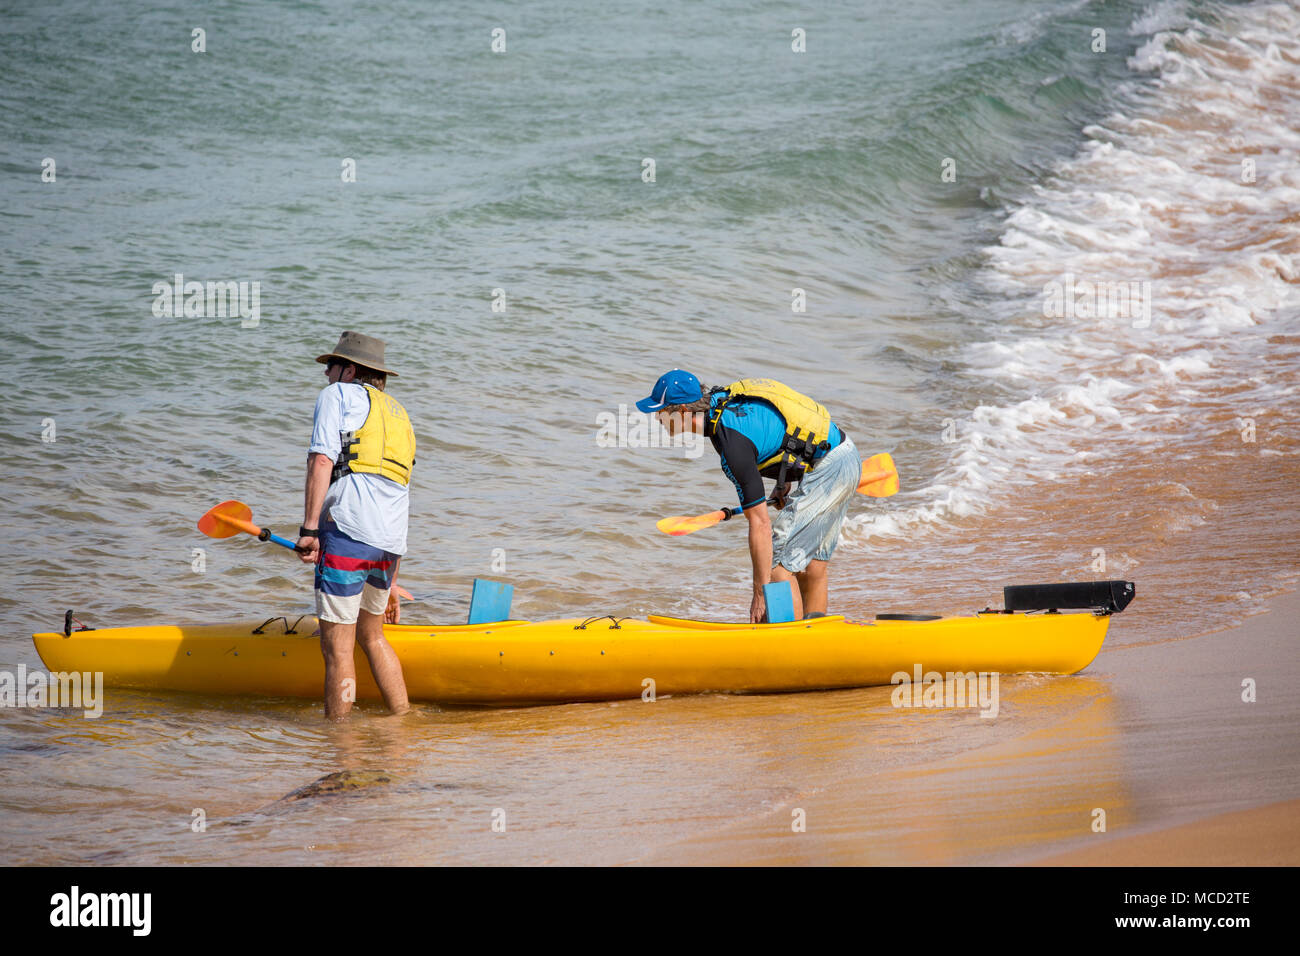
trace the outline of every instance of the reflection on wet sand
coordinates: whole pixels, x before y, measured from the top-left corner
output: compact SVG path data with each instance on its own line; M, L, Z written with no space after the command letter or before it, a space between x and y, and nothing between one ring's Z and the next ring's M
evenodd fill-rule
M864 739L852 724L785 742L795 754L790 777L801 776L803 785L783 806L764 817L732 826L714 835L664 849L643 861L653 863L852 864L946 864L971 862L1009 848L1057 840L1089 832L1096 808L1104 809L1109 826L1128 814L1114 701L1107 683L1086 677L1050 678L1002 679L1002 717L984 722L976 712L876 710ZM847 766L839 755L876 749L881 759ZM794 832L792 815L803 809L806 832ZM902 751L903 761L889 760L890 751Z

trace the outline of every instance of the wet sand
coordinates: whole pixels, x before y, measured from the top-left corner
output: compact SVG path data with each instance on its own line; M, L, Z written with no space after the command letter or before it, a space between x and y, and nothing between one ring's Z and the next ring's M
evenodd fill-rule
M1245 811L1221 815L1192 823L1109 841L1105 844L1051 856L1031 864L1046 866L1295 866L1300 859L1300 799Z
M1009 722L1013 733L999 732L991 745L859 775L830 764L802 785L796 797L770 812L658 849L638 862L657 864L1015 864L1041 861L1071 865L1132 865L1300 864L1295 819L1300 787L1300 657L1294 653L1300 594L1289 592L1261 605L1272 612L1251 617L1235 628L1186 639L1105 648L1090 668L1073 678L1004 678L1000 716L988 723ZM1256 702L1242 701L1244 679L1256 681ZM916 720L944 720L943 712L916 713ZM1054 723L1029 722L1055 708ZM956 736L971 732L968 720L951 728ZM802 810L803 833L794 827Z

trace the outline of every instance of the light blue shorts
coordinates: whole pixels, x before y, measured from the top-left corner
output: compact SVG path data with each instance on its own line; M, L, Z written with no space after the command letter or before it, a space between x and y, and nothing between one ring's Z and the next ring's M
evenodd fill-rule
M805 570L811 560L829 561L836 547L840 530L861 478L862 464L860 456L851 440L846 437L837 447L823 457L789 496L785 508L776 513L773 523L773 566L782 565L793 573Z

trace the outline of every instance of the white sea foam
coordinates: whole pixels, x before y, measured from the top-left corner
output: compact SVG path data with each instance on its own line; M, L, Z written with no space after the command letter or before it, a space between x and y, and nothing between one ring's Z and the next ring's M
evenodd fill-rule
M999 244L988 249L984 285L1010 304L1002 334L966 349L968 367L1028 397L1009 404L979 406L963 413L946 464L930 486L899 496L900 509L858 519L846 536L902 534L923 525L980 512L1021 482L1040 481L1099 456L1095 450L1167 443L1170 427L1190 441L1207 418L1203 407L1227 375L1247 379L1269 334L1293 330L1299 315L1295 286L1300 269L1300 9L1277 3L1202 8L1194 17L1180 0L1151 5L1130 24L1133 36L1149 36L1127 63L1136 74L1151 74L1148 84L1128 90L1133 106L1084 129L1080 151L1008 210ZM1053 318L1043 310L1043 288L1068 274L1095 283L1150 282L1152 305L1149 325L1106 316ZM1251 382L1253 402L1263 395L1266 409L1283 406L1294 389L1290 382Z

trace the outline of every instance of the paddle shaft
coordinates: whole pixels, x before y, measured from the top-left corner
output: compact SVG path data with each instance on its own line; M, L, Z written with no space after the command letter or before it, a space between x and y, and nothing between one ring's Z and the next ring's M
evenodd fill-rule
M262 528L250 522L229 516L219 514L214 516L217 520L235 527L258 538L259 540L272 542L294 551L298 551L296 543L273 533L268 529Z
M299 551L296 543L273 533L267 529L263 529L260 535L258 535L259 539L264 541L268 540L294 551Z
M716 520L725 521L738 514L742 514L743 510L739 507L724 507L701 516L696 520L709 518L715 516L721 516ZM859 491L863 485L891 477L892 473L888 471L882 470L863 476L859 482ZM767 499L767 503L777 504L775 495Z
M857 493L879 498L890 497L898 491L897 472L891 457L888 453L880 453L864 462L856 489ZM675 536L682 536L717 524L743 512L739 507L725 507L718 510L692 517L681 516L662 519L656 524L660 531ZM783 509L789 491L789 485L778 486L767 502Z
M868 474L864 474L859 481L859 487L891 477L892 472L881 470Z
M876 471L878 472L863 476L859 482L859 486L890 477L891 473L887 471ZM708 514L722 514L721 520L727 520L736 515L742 513L742 509L738 507L724 507ZM775 495L767 499L768 503L776 503Z

